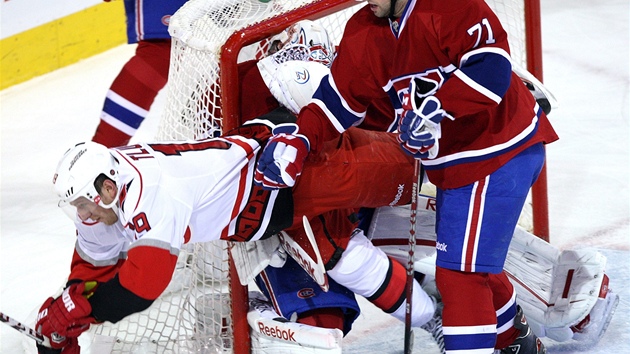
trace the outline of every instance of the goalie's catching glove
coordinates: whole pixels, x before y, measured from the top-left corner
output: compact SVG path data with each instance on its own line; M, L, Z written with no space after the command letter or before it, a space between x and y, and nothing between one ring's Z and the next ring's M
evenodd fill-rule
M254 183L266 189L277 189L294 186L297 178L301 174L304 162L310 150L310 144L308 140L304 135L298 134L298 126L293 123L278 124L272 131L273 136L268 141L266 146L262 152L258 162L254 177Z
M71 348L78 345L75 340L80 334L89 329L90 324L97 322L91 315L92 309L90 304L87 299L93 292L97 282L82 282L70 285L63 292L61 296L55 299L51 297L46 300L39 311L35 328L39 333L48 338L52 349L63 349L62 353L72 352Z
M433 95L437 90L438 86L436 82L427 78L420 77L411 80L409 88L409 98L403 100L403 112L400 118L399 125L399 129L400 133L398 139L404 149L418 159L423 158L427 158L431 159L436 157L439 149L438 141L441 136L440 122L448 114L442 109L440 100Z

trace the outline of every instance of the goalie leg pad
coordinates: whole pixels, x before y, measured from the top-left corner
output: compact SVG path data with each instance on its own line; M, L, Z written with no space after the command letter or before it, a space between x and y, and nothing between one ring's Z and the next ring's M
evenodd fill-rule
M362 129L349 128L339 139L325 142L319 154L309 156L298 182L293 190L295 216L300 218L305 214L310 220L315 216L342 207L355 208L366 207L370 208L386 205L397 205L409 203L411 199L411 189L415 162L412 156L400 153L400 148L395 134L383 134ZM374 192L374 186L378 186L378 193Z
M406 264L408 259L409 245L409 226L410 208L408 204L404 206L380 207L375 210L371 220L367 235L374 245L382 249L386 254L404 264ZM421 194L418 198L418 208L416 216L416 246L413 258L417 261L428 257L432 257L435 253L436 238L435 229L435 199ZM434 269L429 272L434 275ZM432 267L434 268L434 260Z
M343 334L341 330L321 328L288 321L277 314L269 302L259 292L249 292L249 299L250 309L246 318L250 326L252 345L252 353L261 354L341 354Z
M516 289L519 304L532 324L532 330L540 337L545 336L559 342L570 340L573 336L568 327L578 325L585 320L598 301L605 298L605 293L602 297L600 289L608 288L605 273L606 257L599 252L590 249L570 250L561 251L544 241L517 226L505 264L505 269ZM593 327L603 326L607 319L600 314L592 317L598 324ZM597 336L601 336L603 332L596 330ZM608 320L612 313L608 311Z
M605 274L600 293L599 298L589 314L579 323L571 328L574 333L572 338L578 341L585 342L589 347L596 345L605 332L611 320L619 301L618 295L608 288L609 279Z

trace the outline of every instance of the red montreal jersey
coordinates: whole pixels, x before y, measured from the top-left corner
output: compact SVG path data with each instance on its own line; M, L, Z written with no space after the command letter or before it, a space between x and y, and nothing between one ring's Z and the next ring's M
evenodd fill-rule
M512 70L507 34L496 16L483 0L410 0L401 17L393 22L386 18L377 18L367 6L358 11L348 22L330 74L323 79L312 101L301 113L298 120L300 132L308 137L313 151L319 150L324 142L353 126L367 123L396 130L395 117L401 114L403 97L408 94L410 79L421 77L436 83L437 91L429 92L441 101L442 107L454 120L445 117L441 124L441 136L438 156L434 159L422 159L429 178L439 188L457 188L474 182L490 174L526 148L537 143L550 143L558 138L547 118L519 77ZM380 110L380 115L371 114L372 104L389 98L394 109L389 116Z

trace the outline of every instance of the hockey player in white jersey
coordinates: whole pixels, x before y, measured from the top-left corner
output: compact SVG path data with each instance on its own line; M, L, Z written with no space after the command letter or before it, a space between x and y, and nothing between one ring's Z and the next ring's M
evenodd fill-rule
M177 260L177 254L184 244L222 239L243 241L256 240L273 235L292 224L293 216L287 206L294 202L294 210L300 210L300 214L314 218L327 206L314 199L291 200L291 194L256 190L252 183L255 159L261 143L272 132L268 122L254 119L240 131L251 135L228 135L214 139L176 143L143 143L112 149L93 143L82 143L69 150L60 161L54 181L62 209L84 222L97 222L124 227L123 241L130 243L126 261L120 266L115 277L91 289L89 281L72 284L64 292L61 298L69 301L53 301L42 310L41 333L49 337L56 333L64 337L77 335L90 323L106 321L116 322L128 315L146 309L168 285ZM410 178L405 172L411 165L406 156L401 154L399 170L404 172L391 185L390 193L380 193L375 200L369 196L369 184L359 199L354 189L328 190L329 197L343 202L355 198L358 207L362 205L388 205L400 192L398 187ZM385 156L370 155L361 159L361 166L373 165L364 172L382 170L391 175L392 159L378 161ZM425 323L433 315L433 304L424 302L426 315L417 318L419 323ZM371 136L370 141L397 148L396 139L389 135L380 142ZM314 165L312 174L320 177L328 173L329 165ZM297 186L294 195L304 195ZM350 238L351 231L339 236ZM307 209L318 211L310 215ZM121 247L116 243L105 246ZM71 302L74 306L63 306Z

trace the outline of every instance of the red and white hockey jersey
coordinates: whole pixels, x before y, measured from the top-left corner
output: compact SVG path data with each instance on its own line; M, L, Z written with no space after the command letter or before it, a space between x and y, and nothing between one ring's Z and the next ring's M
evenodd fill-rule
M389 97L397 113L402 113L402 98L407 93L410 81L413 77L422 77L435 81L438 88L434 94L454 120L444 119L441 123L442 132L439 155L433 160L423 160L429 179L440 188L453 188L469 184L491 173L525 148L539 142L548 143L558 139L544 114L516 74L512 73L507 35L495 14L482 0L455 0L446 2L439 0L410 0L398 21L376 17L367 6L358 11L348 22L329 76L324 78L312 101L301 113L298 119L301 133L309 138L312 150L317 151L323 142L333 138L350 127L372 118L366 113L371 103ZM381 117L389 124L395 117Z

